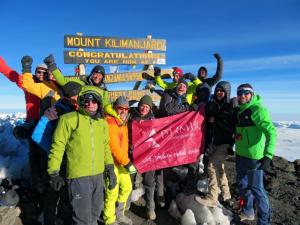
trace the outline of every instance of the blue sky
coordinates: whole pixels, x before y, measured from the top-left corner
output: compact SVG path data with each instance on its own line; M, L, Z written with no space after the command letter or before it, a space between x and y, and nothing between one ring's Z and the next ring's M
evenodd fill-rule
M99 1L95 0L77 1L14 1L10 1L1 1L0 8L1 33L0 38L0 54L12 68L21 71L20 60L23 55L31 55L34 60L34 66L42 62L43 58L51 52L55 57L58 65L65 74L72 74L75 65L63 64L63 38L65 34L74 34L81 31L84 35L97 36L108 36L138 38L143 38L150 33L154 38L167 39L167 63L164 67L180 66L186 72L196 73L200 65L207 66L210 75L214 75L216 64L213 54L219 51L224 61L224 69L223 80L232 81L233 97L238 84L248 82L252 84L256 92L261 95L265 104L270 110L274 120L300 120L300 2L296 0L280 0L276 1L266 0L240 1L236 0L176 1ZM0 75L0 111L12 110L17 112L25 108L22 91L4 77ZM88 72L94 66L88 65Z

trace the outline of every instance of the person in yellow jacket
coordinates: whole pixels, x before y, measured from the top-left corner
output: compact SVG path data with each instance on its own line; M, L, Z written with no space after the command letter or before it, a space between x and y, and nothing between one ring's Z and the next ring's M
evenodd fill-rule
M83 79L74 80L74 79L67 77L65 77L57 67L55 60L52 54L51 54L44 59L44 63L47 65L49 70L53 75L56 81L60 86L64 86L67 82L72 81L73 81L77 82L84 86L89 85L97 87L101 93L102 100L103 102L103 106L105 113L113 116L117 118L121 121L120 117L118 115L110 103L107 88L106 90L105 79L105 71L104 67L100 65L96 65L92 70L90 74L90 75Z
M129 104L125 97L121 96L114 101L114 108L124 123L121 123L115 118L111 116L107 116L106 119L108 123L109 128L110 142L110 147L115 164L115 173L117 177L117 184L115 188L111 190L106 191L105 201L103 218L106 225L116 225L120 223L125 224L132 224L132 221L127 217L124 214L125 209L127 200L132 190L132 185L130 175L132 173L136 173L136 170L134 166L131 162L128 155L128 132L127 121L129 116L128 112L129 108Z
M169 83L170 82L165 82L161 77L161 69L158 67L154 67L154 71L155 81L162 89L174 89L177 85L179 80L185 78L183 79L188 79L192 82L188 82L188 87L186 97L188 104L190 104L190 106L193 102L193 95L195 94L197 86L203 82L198 78L192 74L190 73L183 74L183 72L180 68L176 67L173 67L173 73L172 71L173 78L173 82Z
M59 94L60 89L59 85L52 78L51 80L51 75L48 70L46 65L45 64L41 64L37 67L35 76L32 75L31 70L31 66L33 61L31 57L29 56L23 56L21 61L22 65L23 72L22 87L28 92L36 96L42 100L44 99L44 103L46 98L50 99L50 104L47 108L54 104L54 103L61 98L60 93ZM41 103L42 115L45 108L42 107L43 103L43 100Z

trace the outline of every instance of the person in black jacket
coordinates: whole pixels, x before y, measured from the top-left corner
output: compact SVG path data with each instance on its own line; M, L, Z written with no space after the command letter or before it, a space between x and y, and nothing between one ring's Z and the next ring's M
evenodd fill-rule
M157 186L157 204L162 207L165 205L164 194L163 171L164 170L159 170L155 171L150 171L142 174L143 184L145 188L145 198L146 202L147 214L148 219L152 220L156 219L155 207L155 203L154 198L156 184ZM155 118L152 111L153 107L153 101L149 95L144 95L140 100L138 104L138 108L132 111L130 121L139 121L156 119ZM131 131L131 125L130 128Z
M235 126L233 120L233 116L234 108L237 107L237 103L236 98L230 99L231 86L229 82L222 81L217 84L212 100L207 103L206 108L207 134L206 135L208 160L209 192L207 196L203 198L199 197L195 197L197 201L202 204L211 207L217 206L219 186L221 190L223 201L229 201L231 197L229 186L224 167L224 162L229 150L232 152L232 147L234 143L234 136Z
M187 82L183 79L180 79L177 86L173 89L169 89L165 90L165 91L161 98L159 108L159 117L164 117L181 113L190 110L190 107L186 99L186 95L188 86Z
M198 78L203 82L201 83L206 83L211 87L213 87L217 82L221 80L223 72L223 61L221 57L218 53L215 53L214 56L217 60L217 65L216 74L213 76L209 78L207 77L208 73L206 67L201 66L198 71Z

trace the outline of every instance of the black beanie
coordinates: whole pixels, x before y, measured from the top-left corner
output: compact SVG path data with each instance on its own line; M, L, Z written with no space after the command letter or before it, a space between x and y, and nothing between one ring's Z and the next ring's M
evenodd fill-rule
M198 69L198 78L200 75L200 71L203 70L204 70L207 76L207 68L202 66Z
M94 73L102 73L103 77L105 75L105 71L104 67L100 65L96 65L92 70L90 74L91 77Z
M75 96L79 94L81 90L82 86L82 85L77 82L73 81L71 81L67 83L61 88L62 90L62 94L63 92L64 97L69 98L73 96Z
M183 83L188 89L188 84L186 80L182 78L180 79L179 80L177 86L181 83Z
M151 109L153 105L153 102L151 96L147 95L144 95L140 100L138 104L138 106L142 105L143 104L149 105Z

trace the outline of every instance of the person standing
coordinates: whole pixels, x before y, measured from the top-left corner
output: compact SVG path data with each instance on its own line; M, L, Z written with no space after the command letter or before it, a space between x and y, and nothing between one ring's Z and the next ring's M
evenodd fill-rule
M117 177L117 181L116 186L112 189L108 189L106 192L103 218L106 225L113 225L121 223L131 225L133 224L131 220L124 214L128 198L132 190L132 184L130 174L136 173L136 169L132 163L129 157L129 147L128 130L127 123L129 116L128 112L129 110L129 104L125 97L121 96L114 101L113 106L119 116L123 120L122 124L117 118L111 116L107 116L106 120L109 126L110 143L110 147L111 151L115 164L114 170Z
M181 113L187 111L189 111L191 108L188 103L186 97L188 87L188 83L183 79L180 79L176 87L172 89L167 89L162 96L159 107L159 117L164 117Z
M159 87L160 86L163 90L172 89L174 89L178 84L180 79L188 79L191 81L187 83L188 87L187 88L186 99L189 104L192 104L193 100L193 95L195 94L196 88L196 87L202 83L202 81L194 75L191 73L189 73L183 74L183 70L178 67L173 67L173 71L172 74L173 78L173 82L169 83L170 82L165 82L161 77L161 69L158 67L154 67L154 71L155 81Z
M207 103L206 110L207 132L206 131L207 141L208 168L209 186L209 192L207 196L203 198L197 196L196 200L203 205L211 207L217 207L219 186L221 190L223 201L227 201L231 199L230 189L228 183L225 171L225 159L228 153L228 149L231 149L234 144L234 135L235 127L233 121L233 116L234 108L237 107L236 98L230 99L231 87L230 83L226 81L221 81L216 86L212 100Z
M198 78L203 82L201 83L206 83L211 87L213 87L216 83L222 79L223 69L223 61L220 55L221 54L215 53L214 56L217 60L217 67L215 75L211 77L208 77L208 72L206 67L201 66L198 71Z
M51 147L52 141L52 137L58 121L58 118L62 115L73 111L78 110L77 98L79 93L81 89L81 85L75 82L69 82L61 88L62 93L63 97L56 102L55 105L47 109L37 124L32 134L32 140L38 144L48 155ZM66 186L63 187L58 191L55 190L48 185L46 193L44 211L44 225L55 225L57 214L60 208L64 209L63 217L65 224L72 224L71 220L72 210L69 202L68 195L68 191ZM60 174L65 181L66 178L66 161L64 155L61 167ZM46 159L46 165L48 160Z
M239 106L236 116L237 121L236 126L235 142L236 158L237 186L238 185L240 196L244 199L245 203L239 216L241 221L250 220L250 221L255 219L254 205L256 206L257 212L257 225L270 225L271 210L268 196L265 190L263 180L264 172L270 165L274 153L276 141L276 129L273 124L271 118L267 109L262 105L260 96L254 93L253 87L247 83L245 84L241 84L237 89L237 97Z
M75 225L96 225L101 213L103 207L104 191L104 171L109 181L109 188L114 188L116 184L116 177L114 171L113 159L111 153L109 144L110 142L108 125L104 118L103 106L102 105L101 94L96 87L90 86L83 86L79 94L78 101L80 107L79 112L75 111L60 116L56 129L53 136L53 140L49 154L48 167L48 173L50 177L50 185L54 190L59 191L64 184L64 180L59 173L64 153L66 153L66 174L70 199L73 210L73 220Z
M164 193L163 170L158 170L156 171L150 171L142 174L143 178L143 182L145 189L145 198L146 202L147 214L148 219L152 220L156 220L155 206L155 202L154 197L156 184L157 186L157 204L163 207L165 204ZM152 111L153 103L150 95L144 95L140 100L138 104L138 109L133 111L131 115L131 121L138 121L151 120L155 119ZM134 151L134 149L131 150Z

